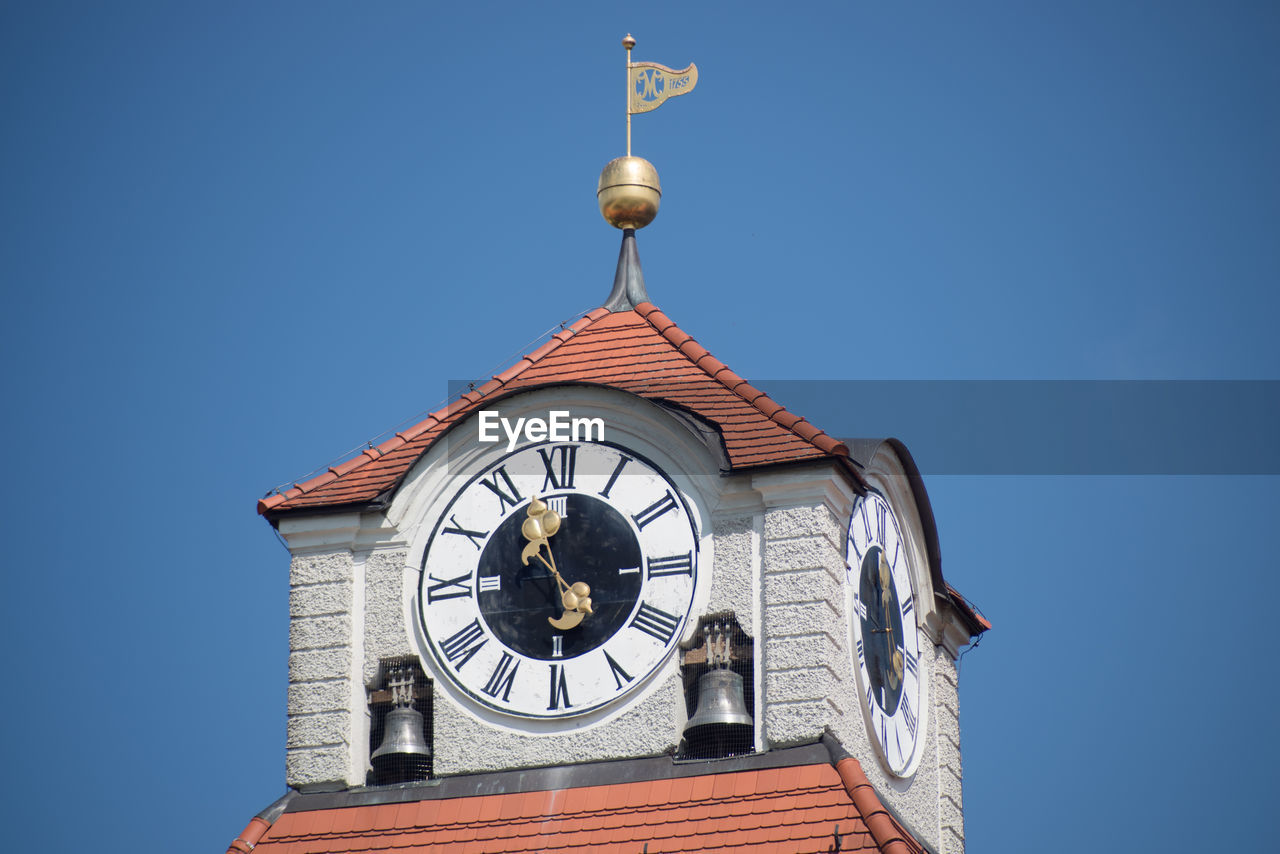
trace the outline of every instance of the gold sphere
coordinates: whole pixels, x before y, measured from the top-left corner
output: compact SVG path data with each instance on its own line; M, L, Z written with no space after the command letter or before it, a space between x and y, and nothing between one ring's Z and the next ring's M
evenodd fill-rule
M636 41L629 32L622 41L622 45L628 50L634 48L636 44Z
M647 226L657 215L660 203L661 189L656 168L645 159L633 156L623 156L610 161L603 169L599 180L597 196L600 210L604 218L613 226L620 229L632 228L637 229Z

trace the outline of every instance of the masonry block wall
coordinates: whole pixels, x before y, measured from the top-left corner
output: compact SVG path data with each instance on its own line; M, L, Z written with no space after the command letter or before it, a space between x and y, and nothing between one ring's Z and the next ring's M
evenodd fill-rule
M355 614L354 609L355 577L353 556L350 550L334 550L328 552L294 556L290 567L290 644L286 742L286 780L289 785L303 790L352 778L352 734L357 722L353 719L351 697L361 688L353 677L352 662Z
M786 746L814 741L832 719L850 708L839 696L839 685L844 675L839 664L847 658L847 632L843 629L844 591L843 529L824 505L816 505L766 510L763 519L763 669L765 678L763 735L771 746Z
M938 788L939 810L939 850L945 854L963 854L965 843L962 786L963 777L961 761L958 688L958 673L954 663L944 651L940 651L940 660L935 667L933 683L933 712L937 725L936 734L937 763L939 770Z

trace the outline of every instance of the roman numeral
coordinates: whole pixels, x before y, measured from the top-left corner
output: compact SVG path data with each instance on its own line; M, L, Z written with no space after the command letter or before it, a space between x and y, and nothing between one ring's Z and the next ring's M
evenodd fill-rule
M913 739L915 737L917 725L917 719L911 707L909 695L904 694L901 699L900 708L904 721Z
M504 465L495 470L492 479L481 478L480 483L493 492L498 498L500 502L499 513L505 513L508 505L514 508L521 501L522 497L507 472ZM499 477L505 483L507 490L503 489L498 483Z
M466 529L458 525L456 521L456 516L451 515L449 521L452 527L447 526L441 529L442 534L449 534L465 536L471 541L478 551L482 548L481 544L488 533L483 531L474 531Z
M619 460L604 488L599 494L603 497L608 498L610 492L626 464L633 459L622 454Z
M562 705L566 709L571 708L567 689L566 674L563 666L558 664L550 664L550 700L547 711L554 711L560 709Z
M492 576L480 577L478 581L478 585L480 592L499 592L501 588L501 575L494 575Z
M666 513L677 508L676 500L668 489L662 498L643 510L639 514L633 515L633 519L636 523L638 528L642 530L649 524Z
M647 566L649 580L659 577L677 575L683 575L692 576L692 552L688 552L682 555L677 555L648 559Z
M887 505L882 502L876 502L876 514L877 542L884 544L886 533L886 521Z
M477 618L465 627L442 642L440 646L447 660L457 672L472 658L487 641L478 620Z
M857 658L860 665L864 664L864 646L862 640L857 640L856 647Z
M468 572L450 579L444 579L436 578L433 574L428 576L429 580L438 583L427 586L428 604L432 604L438 601L461 597L469 597L473 594L471 587L463 582L470 580L470 573Z
M902 601L901 611L904 616L910 613L913 607L913 595L908 595L905 600Z
M545 471L545 476L541 491L545 492L549 489L572 489L574 485L577 445L561 445L548 450L538 449Z
M633 677L629 674L609 655L607 651L603 651L616 684L617 689L621 690L625 684L630 682Z
M629 625L667 645L670 642L679 623L679 618L662 610L643 602L634 618Z
M553 647L552 656L558 658L563 656L563 635L552 635L552 645Z
M910 652L904 650L904 655L906 671L913 675L918 677L918 659Z
M488 695L496 698L501 690L503 702L508 701L511 688L520 663L510 653L503 651L500 659L483 690Z
M872 538L870 527L869 518L867 514L867 503L864 501L860 509L860 515L863 522L865 535L869 542Z
M860 599L860 594L856 593L854 595L854 610L862 620L867 620L867 605Z

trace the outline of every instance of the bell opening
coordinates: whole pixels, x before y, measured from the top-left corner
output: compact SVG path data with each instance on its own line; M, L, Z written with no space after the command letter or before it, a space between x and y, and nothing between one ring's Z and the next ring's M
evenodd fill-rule
M430 680L426 677L415 657L383 659L380 663L381 682L385 687L370 695L370 770L366 776L366 785L380 786L427 781L433 774L432 729L432 693Z
M680 760L712 760L755 753L754 645L752 638L743 631L731 613L703 616L696 633L682 657L687 718L678 755Z

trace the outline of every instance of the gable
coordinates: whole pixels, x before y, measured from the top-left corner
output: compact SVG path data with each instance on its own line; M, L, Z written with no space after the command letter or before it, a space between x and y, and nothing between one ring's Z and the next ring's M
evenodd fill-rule
M846 446L789 411L726 367L652 304L643 302L633 310L613 312L597 308L488 382L395 436L314 478L258 501L258 512L274 520L284 514L358 508L382 504L398 488L416 461L460 419L495 398L516 390L551 384L588 383L610 386L655 401L666 402L685 409L712 424L720 431L731 470L833 458L843 462L851 473Z

